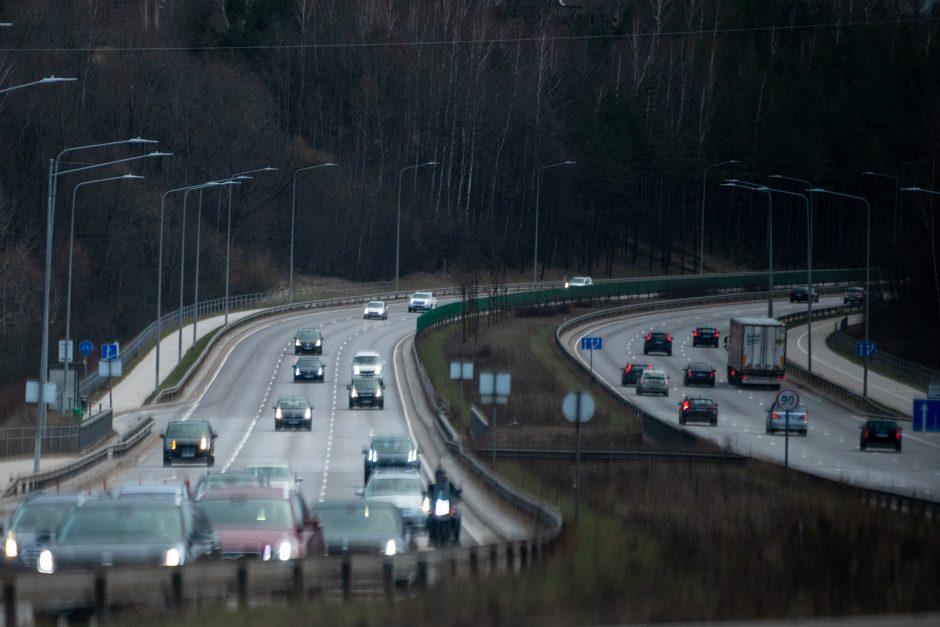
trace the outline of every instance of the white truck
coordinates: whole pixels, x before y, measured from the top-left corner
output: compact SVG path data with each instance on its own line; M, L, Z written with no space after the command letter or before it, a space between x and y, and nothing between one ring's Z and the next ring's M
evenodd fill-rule
M725 340L728 351L727 376L730 385L770 385L779 388L785 374L786 342L787 327L777 319L765 318L740 317L731 319L729 332Z

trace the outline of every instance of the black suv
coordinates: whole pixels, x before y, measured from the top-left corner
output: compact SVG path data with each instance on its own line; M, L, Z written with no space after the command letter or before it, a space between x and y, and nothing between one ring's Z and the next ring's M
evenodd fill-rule
M384 409L384 397L383 392L384 386L382 382L374 378L354 378L347 388L349 392L349 409L365 406L376 407L380 409Z
M188 421L176 421L170 422L161 437L164 441L163 466L170 466L173 461L194 462L198 460L204 460L207 466L213 466L215 459L215 442L217 435L213 430L210 423L205 420L190 420Z
M322 345L323 339L322 334L319 329L311 328L301 328L296 332L294 340L294 353L297 354L305 353L322 354Z
M864 451L870 446L878 446L892 448L897 452L901 452L902 446L902 439L901 428L894 419L886 418L869 418L860 429L860 435L859 450Z
M647 363L629 362L625 366L622 372L622 385L635 385L644 370L653 368L652 364Z
M654 352L664 353L671 356L672 354L672 338L667 332L649 331L645 337L643 351L644 355Z
M299 396L283 396L278 398L273 408L275 412L274 418L275 432L290 427L294 427L304 429L308 431L312 431L312 415L313 407L307 398Z
M710 364L702 362L691 362L685 367L684 374L684 385L689 386L695 384L705 385L715 387L715 376L716 370Z
M379 468L397 468L420 471L419 451L409 437L376 437L371 442L370 446L362 449L364 457L364 484L368 482L369 478L373 471Z
M720 334L717 328L702 326L697 326L692 333L692 346L695 347L701 345L718 347Z
M325 377L325 367L321 360L317 357L301 357L295 363L293 367L294 372L293 377L293 381L313 380L323 382Z

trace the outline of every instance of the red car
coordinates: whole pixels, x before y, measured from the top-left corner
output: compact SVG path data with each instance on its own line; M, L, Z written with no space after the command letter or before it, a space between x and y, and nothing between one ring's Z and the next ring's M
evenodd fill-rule
M202 495L197 502L211 522L213 529L221 542L223 559L236 559L253 558L263 560L282 560L301 559L311 555L325 555L325 547L319 520L312 515L299 492L288 489L268 487L240 487L212 490Z

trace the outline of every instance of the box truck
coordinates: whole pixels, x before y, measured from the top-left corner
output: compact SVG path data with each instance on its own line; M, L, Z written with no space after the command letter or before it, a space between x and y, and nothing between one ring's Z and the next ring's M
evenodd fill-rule
M764 318L737 317L731 319L729 332L726 338L726 346L728 350L727 374L729 385L768 385L779 387L784 378L785 372L786 342L786 326L776 319Z

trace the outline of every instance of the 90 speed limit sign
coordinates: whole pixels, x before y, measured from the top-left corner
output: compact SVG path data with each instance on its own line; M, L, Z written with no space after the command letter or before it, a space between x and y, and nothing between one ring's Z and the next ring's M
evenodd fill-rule
M794 410L800 405L800 399L798 393L792 390L786 389L779 391L776 397L776 407L781 410L786 411Z

